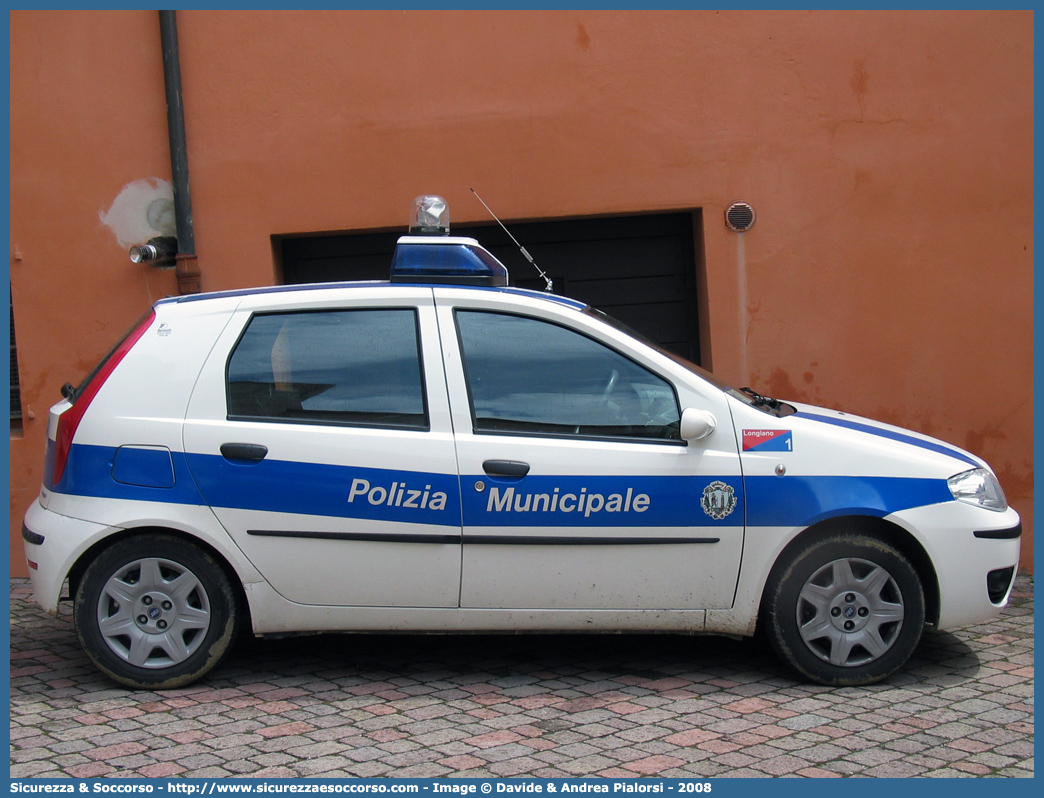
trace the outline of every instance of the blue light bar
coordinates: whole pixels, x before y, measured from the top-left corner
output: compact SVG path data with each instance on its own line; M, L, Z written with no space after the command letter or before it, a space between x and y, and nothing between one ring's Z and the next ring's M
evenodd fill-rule
M393 259L390 278L392 282L494 286L507 286L509 279L507 268L473 238L457 237L403 236L398 241Z

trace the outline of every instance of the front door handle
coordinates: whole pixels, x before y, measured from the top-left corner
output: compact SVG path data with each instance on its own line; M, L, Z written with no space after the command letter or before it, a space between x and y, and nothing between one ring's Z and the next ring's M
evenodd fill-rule
M495 477L507 477L520 478L526 476L529 472L531 466L527 463L519 461L501 460L488 460L483 463L483 469L488 476Z
M267 447L258 444L240 443L225 443L220 446L220 451L223 457L230 460L243 460L259 462L267 456L268 451Z

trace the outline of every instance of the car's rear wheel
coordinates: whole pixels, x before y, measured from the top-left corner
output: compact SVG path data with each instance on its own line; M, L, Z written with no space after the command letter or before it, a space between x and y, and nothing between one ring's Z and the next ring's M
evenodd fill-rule
M765 627L769 640L782 659L811 681L833 686L870 684L886 678L904 665L920 641L925 615L923 589L917 573L908 560L893 546L875 538L857 534L840 534L808 543L787 554L774 571L766 590Z
M235 637L238 610L236 597L225 571L210 554L194 544L168 534L149 534L123 539L101 552L85 571L75 595L74 621L82 645L95 665L115 681L133 688L166 689L184 686L196 680L216 666L229 650Z

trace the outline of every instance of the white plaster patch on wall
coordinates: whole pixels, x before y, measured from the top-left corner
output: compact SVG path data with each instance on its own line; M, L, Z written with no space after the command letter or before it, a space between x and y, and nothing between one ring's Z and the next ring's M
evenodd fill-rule
M112 231L121 247L125 249L135 245L146 243L149 239L159 236L176 236L176 229L172 185L167 181L156 178L146 178L133 181L125 186L117 196L108 210L99 210L99 217L102 223Z

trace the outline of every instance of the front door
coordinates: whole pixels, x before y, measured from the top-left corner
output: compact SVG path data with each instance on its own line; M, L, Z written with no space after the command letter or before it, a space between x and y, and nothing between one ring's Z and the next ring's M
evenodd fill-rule
M480 308L474 294L448 288L436 290L460 467L464 534L461 607L531 609L697 609L731 607L743 541L743 500L737 448L724 396L696 390L657 371L668 361L620 334L603 339L609 326L565 306L557 318L537 308L527 315L516 298L482 297ZM703 441L684 442L679 435L681 411L695 405L715 413L720 429Z

